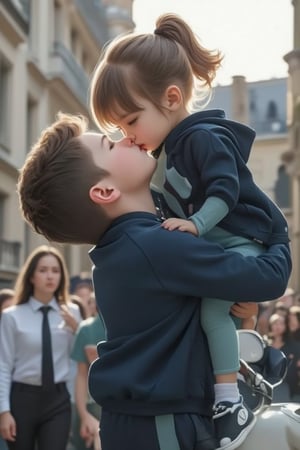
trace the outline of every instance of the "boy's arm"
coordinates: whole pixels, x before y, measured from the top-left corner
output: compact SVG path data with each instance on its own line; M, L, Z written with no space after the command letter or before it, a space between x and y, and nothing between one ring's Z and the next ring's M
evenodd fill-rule
M182 233L178 231L170 233L162 228L160 233L156 233L154 242L150 243L147 251L153 270L165 289L177 295L192 297L212 297L237 302L270 300L281 296L284 292L288 283L291 271L291 258L289 246L285 244L280 244L269 247L266 252L258 256L243 256L236 252L225 251L220 245L208 241L204 238L197 238L188 233Z

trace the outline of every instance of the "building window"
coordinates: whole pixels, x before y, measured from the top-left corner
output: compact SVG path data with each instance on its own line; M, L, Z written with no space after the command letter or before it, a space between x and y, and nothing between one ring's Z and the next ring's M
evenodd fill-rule
M37 122L38 124L37 117L37 104L33 99L29 98L28 97L27 104L27 119L26 117L27 122L26 127L27 131L26 142L26 150L28 151L30 150L34 140L35 140L37 133Z
M89 74L90 71L89 62L88 54L84 51L83 50L82 57L82 66L85 71L89 76L90 72Z
M58 41L62 41L63 39L63 13L61 5L56 1L55 0L54 9L54 32L55 40Z
M278 168L277 179L275 183L274 190L274 192L275 200L278 206L283 209L292 207L291 206L291 184L290 186L291 181L289 176L286 171L285 165L283 164Z
M256 104L256 98L255 91L251 90L249 92L250 101L249 108L251 113L255 113L257 109Z
M78 48L78 34L76 30L74 29L72 29L71 32L71 50L73 54L75 59L77 60Z
M276 103L273 101L269 101L267 108L267 119L271 121L276 120L278 117L278 112Z
M278 108L276 103L272 100L268 103L267 109L267 113L266 115L267 121L270 127L272 132L277 133L281 131L282 125L279 119L278 114Z
M6 199L5 195L0 192L0 239L2 239L4 234L4 224L5 210L4 212L5 206L5 199Z
M28 12L30 17L29 22L30 29L29 32L29 48L31 52L32 57L36 59L38 59L39 45L39 41L38 37L39 33L39 19L38 21L39 11L40 7L39 6L38 0L32 0L30 1L29 10Z
M3 150L8 151L9 147L9 102L11 83L11 66L8 62L4 57L0 55L0 144Z

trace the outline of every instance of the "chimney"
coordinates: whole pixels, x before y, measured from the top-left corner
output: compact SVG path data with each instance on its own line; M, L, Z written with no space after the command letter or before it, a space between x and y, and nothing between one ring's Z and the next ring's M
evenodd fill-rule
M238 75L233 77L232 90L232 116L233 120L238 121L245 124L249 124L249 106L248 93L246 80L247 79L243 76Z

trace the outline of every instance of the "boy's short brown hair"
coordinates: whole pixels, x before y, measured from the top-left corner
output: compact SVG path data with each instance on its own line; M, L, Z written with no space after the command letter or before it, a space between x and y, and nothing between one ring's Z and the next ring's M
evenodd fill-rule
M87 120L82 116L76 116L59 113L56 122L45 129L27 157L21 170L17 186L21 209L24 218L38 233L43 235L50 241L69 243L82 243L95 244L108 226L110 221L101 206L94 204L89 196L89 191L92 186L107 175L106 171L95 165L91 152L84 146L79 138L87 129Z

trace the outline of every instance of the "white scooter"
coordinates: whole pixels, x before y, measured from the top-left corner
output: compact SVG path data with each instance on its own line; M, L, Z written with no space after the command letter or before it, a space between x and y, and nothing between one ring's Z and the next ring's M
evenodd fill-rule
M257 419L254 427L238 450L300 450L300 403L272 403L274 388L283 382L287 369L287 359L282 352L266 345L262 338L257 332L250 330L239 330L241 368L240 372L242 379L239 383L241 390L245 400L255 413Z

